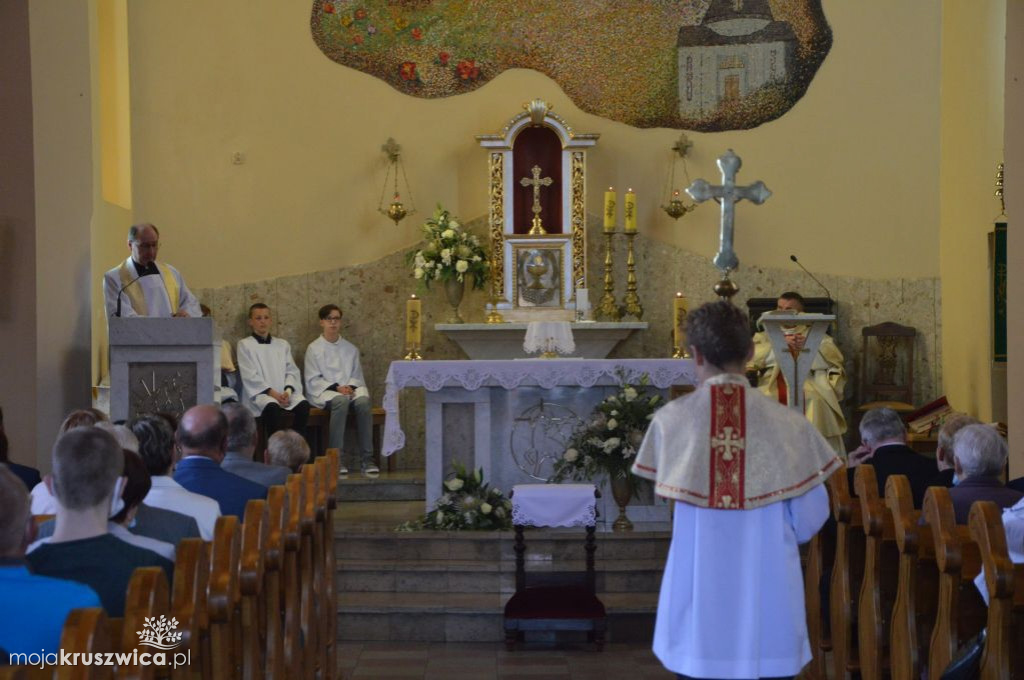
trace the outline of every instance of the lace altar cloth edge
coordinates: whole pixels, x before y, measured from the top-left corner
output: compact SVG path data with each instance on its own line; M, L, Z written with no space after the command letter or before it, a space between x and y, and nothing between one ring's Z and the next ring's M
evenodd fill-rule
M513 524L518 525L541 527L570 527L594 525L596 520L596 507L595 486L591 484L523 484L513 486L512 503L512 514Z

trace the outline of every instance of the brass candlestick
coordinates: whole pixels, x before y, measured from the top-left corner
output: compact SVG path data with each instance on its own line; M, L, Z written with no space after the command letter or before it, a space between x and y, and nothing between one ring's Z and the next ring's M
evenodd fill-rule
M614 293L613 261L612 256L612 238L615 231L605 231L604 291L597 312L598 317L605 320L618 321L621 315L615 300Z
M626 293L624 298L624 302L626 313L630 315L635 316L638 320L642 320L643 312L643 307L640 302L637 292L637 281L635 270L634 240L637 234L633 232L628 231L624 234L627 238L627 278Z
M738 292L739 288L730 278L731 270L724 270L723 278L714 285L713 289L722 301L731 301L731 298Z

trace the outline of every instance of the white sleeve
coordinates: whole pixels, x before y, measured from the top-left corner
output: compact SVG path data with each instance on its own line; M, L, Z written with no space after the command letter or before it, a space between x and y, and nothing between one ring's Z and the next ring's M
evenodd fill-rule
M360 353L358 349L353 347L354 354L353 359L351 373L348 383L357 388L365 388L366 384L361 364Z
M807 543L821 528L829 516L829 507L828 494L823 484L818 484L808 492L800 496L784 501L789 520L794 530L798 543Z
M119 278L117 274L118 270L115 269L104 274L103 284L105 304L108 317L113 317L117 309L117 301L121 288ZM121 317L134 317L138 316L133 308L129 297L121 292Z
M180 272L173 268L174 275L176 276L179 286L179 306L177 311L184 311L191 317L201 317L202 313L199 302L188 288Z
M271 387L267 382L262 370L257 360L250 352L244 339L238 342L236 349L238 369L242 384L244 397L252 400L256 395L261 394Z
M311 343L307 348L304 361L305 375L306 395L318 400L322 400L322 394L334 383L324 376L321 366L322 359L318 350L315 346L315 343Z
M291 386L295 392L301 395L303 391L302 375L294 361L293 355L288 342L282 340L285 348L285 387Z

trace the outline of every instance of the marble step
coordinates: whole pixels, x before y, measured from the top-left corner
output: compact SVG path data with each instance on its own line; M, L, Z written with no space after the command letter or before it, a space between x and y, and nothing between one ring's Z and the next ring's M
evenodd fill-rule
M448 560L369 560L348 559L337 562L337 592L456 593L495 593L512 594L515 586L514 561ZM650 593L659 591L664 559L606 559L596 561L595 585L599 591L610 593ZM556 560L540 559L528 561L526 568L529 575L536 578L562 578L583 573L586 567L583 560Z
M338 640L345 641L498 642L503 640L503 606L509 595L490 593L375 593L341 592L338 597ZM621 642L649 641L652 636L657 593L598 593L608 613L608 641Z
M397 473L383 473L379 476L367 477L353 470L348 475L339 477L336 495L340 503L375 501L376 502L395 501L424 501L426 497L425 492L425 483L421 472L417 475Z

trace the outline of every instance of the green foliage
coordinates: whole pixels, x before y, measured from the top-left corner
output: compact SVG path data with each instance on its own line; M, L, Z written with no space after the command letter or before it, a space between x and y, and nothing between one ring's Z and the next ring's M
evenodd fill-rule
M418 519L397 526L396 531L437 530L507 530L511 528L512 503L499 489L491 487L483 481L483 470L469 471L458 462L453 463L454 476L443 483L443 493L432 510Z
M463 230L461 223L438 205L432 217L427 219L423 226L424 242L421 248L409 252L406 256L407 263L412 267L412 275L428 289L431 281L439 280L443 282L453 278L463 283L467 275L472 275L474 288L483 289L490 269L489 256L477 236Z

